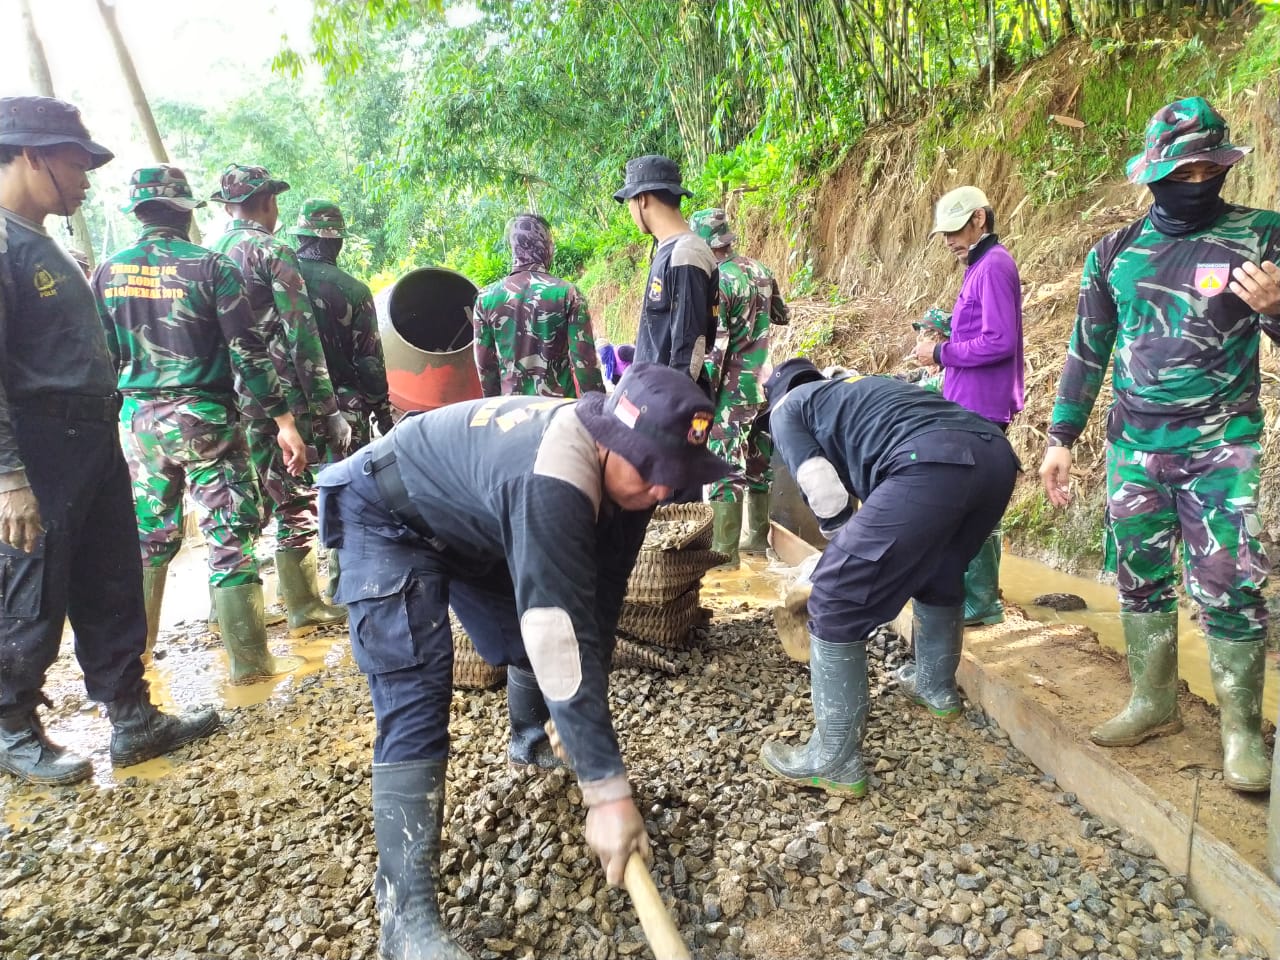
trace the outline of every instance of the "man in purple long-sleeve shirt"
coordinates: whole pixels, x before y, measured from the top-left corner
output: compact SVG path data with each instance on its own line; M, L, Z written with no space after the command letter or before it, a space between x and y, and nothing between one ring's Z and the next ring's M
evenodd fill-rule
M945 373L943 396L1005 428L1024 403L1023 366L1022 299L1018 270L1014 260L995 234L995 212L983 191L974 186L962 186L944 195L936 205L933 234L941 234L945 247L966 267L961 288L953 311L951 340L937 344L921 343L917 348L917 360L941 366ZM1000 530L996 529L966 571L966 601L964 615L966 625L1000 623L1004 618L999 593Z

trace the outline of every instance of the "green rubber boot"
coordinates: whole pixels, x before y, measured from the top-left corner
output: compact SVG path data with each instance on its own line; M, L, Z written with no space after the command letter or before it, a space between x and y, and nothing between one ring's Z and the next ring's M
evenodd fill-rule
M326 550L328 574L324 597L326 601L332 603L337 592L340 576L340 564L337 549Z
M721 567L725 569L737 569L740 563L739 544L741 533L744 505L742 501L711 501L714 515L712 550L725 555L729 558Z
M998 624L1004 621L1004 612L999 590L1000 533L997 529L989 536L966 570L964 580L965 593L964 626Z
M303 659L295 656L277 657L268 650L262 585L251 583L237 586L216 588L213 592L221 629L222 642L227 652L229 662L230 682L234 685L249 683L288 673L303 664Z
M147 628L145 656L149 658L153 652L158 635L159 623L169 564L167 562L158 566L145 565L142 570L143 591Z
M1120 714L1090 732L1092 742L1108 747L1136 745L1149 738L1179 732L1182 728L1177 699L1177 613L1142 613L1121 611L1120 618L1124 634L1132 691L1128 705Z
M312 549L285 549L277 551L275 555L279 589L287 610L289 634L295 637L306 635L321 627L341 624L347 620L346 608L326 604L320 597L317 576L315 553Z
M770 519L770 495L768 490L760 491L749 489L746 504L746 538L742 545L743 551L754 554L763 554L767 551Z
M811 691L816 728L806 745L795 746L775 741L766 742L761 751L761 762L772 774L801 785L816 787L834 795L863 797L867 789L867 771L861 755L861 744L865 734L869 700L865 642L832 644L810 635L810 654Z
M1220 714L1224 780L1229 787L1240 792L1266 792L1269 788L1271 765L1261 731L1261 711L1265 664L1265 640L1236 642L1206 637L1211 672Z
M912 603L913 613L912 630L914 641L915 659L897 670L895 675L904 692L916 703L926 707L931 714L939 719L954 720L961 716L963 707L955 679L961 656L963 641L962 611L960 607L943 607L924 604L917 600Z
M209 611L207 619L207 629L210 634L218 636L221 632L215 600L215 593L216 589L211 583L208 588L209 598ZM285 614L268 610L264 614L264 625L268 628L274 627L284 623L286 619Z

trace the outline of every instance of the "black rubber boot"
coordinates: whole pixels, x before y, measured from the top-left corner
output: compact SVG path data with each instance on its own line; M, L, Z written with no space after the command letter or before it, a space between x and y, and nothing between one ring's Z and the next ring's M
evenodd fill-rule
M148 685L143 681L134 693L120 697L105 704L113 727L109 753L114 767L126 767L160 756L214 732L222 722L213 707L196 708L178 716L164 714L150 701Z
M36 711L37 704L26 708L11 709L0 714L0 768L29 783L40 785L62 785L75 783L88 779L92 774L92 766L89 760L69 752L48 740ZM40 702L49 707L49 701L41 695Z
M507 690L511 737L508 753L510 763L514 766L531 770L535 768L547 770L562 766L552 749L545 727L550 715L534 673L509 665L507 672Z
M472 960L469 954L456 944L443 927L436 898L445 789L446 759L374 764L372 782L373 819L378 856L375 891L380 923L379 960Z

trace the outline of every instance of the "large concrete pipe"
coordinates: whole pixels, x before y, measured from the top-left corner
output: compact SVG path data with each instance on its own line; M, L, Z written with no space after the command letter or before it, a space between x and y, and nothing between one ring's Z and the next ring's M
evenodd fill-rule
M442 267L422 267L408 273L374 297L386 365L391 404L403 411L431 410L457 401L480 398L481 390L474 362L472 314L477 288L467 277Z

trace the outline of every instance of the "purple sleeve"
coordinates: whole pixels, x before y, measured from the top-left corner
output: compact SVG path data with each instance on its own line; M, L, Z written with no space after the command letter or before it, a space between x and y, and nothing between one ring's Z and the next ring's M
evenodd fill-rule
M1021 310L1021 290L1017 270L1011 258L1002 258L983 271L978 278L977 300L981 309L981 328L978 337L964 341L949 340L934 352L944 367L979 367L1009 359L1016 354L1019 334L1019 318Z

